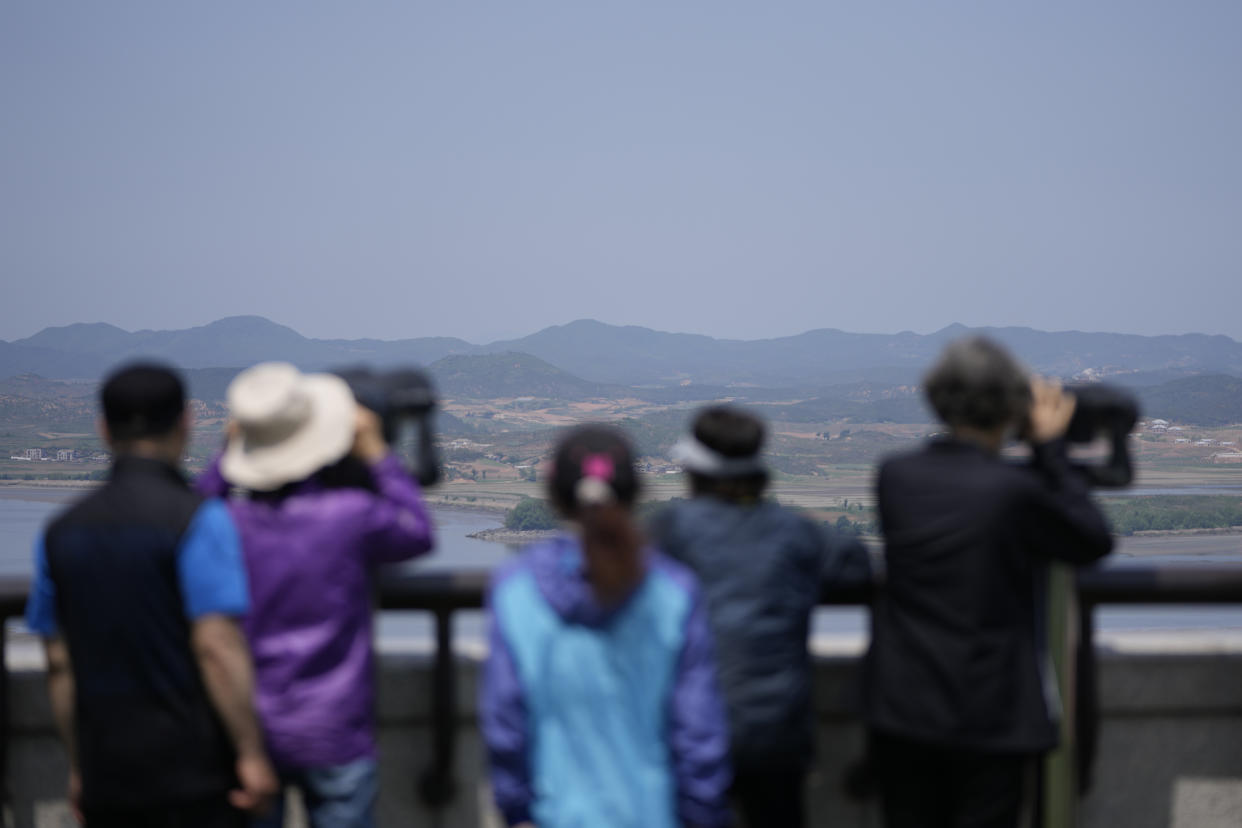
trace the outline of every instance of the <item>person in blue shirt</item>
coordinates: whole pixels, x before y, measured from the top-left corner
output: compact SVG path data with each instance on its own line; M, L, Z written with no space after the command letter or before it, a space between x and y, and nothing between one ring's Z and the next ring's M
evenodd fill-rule
M489 593L489 651L481 681L480 722L488 752L494 798L508 825L534 825L540 828L661 828L729 825L726 793L729 785L728 734L705 610L692 574L645 544L630 513L639 487L630 449L618 431L600 426L583 426L569 432L558 444L548 487L549 498L578 531L528 548L520 558L496 572Z
M249 653L236 619L247 611L247 588L238 535L223 503L195 495L177 469L189 434L182 382L172 371L160 365L135 364L115 372L102 387L103 434L115 457L108 482L54 518L36 543L33 580L25 624L45 640L51 706L70 759L69 800L88 828L244 827L248 811L261 811L276 790L276 777L266 756L253 705L253 674Z

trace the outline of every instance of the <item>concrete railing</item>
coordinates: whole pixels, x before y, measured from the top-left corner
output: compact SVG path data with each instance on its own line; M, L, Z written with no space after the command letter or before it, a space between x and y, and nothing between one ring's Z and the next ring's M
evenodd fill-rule
M1242 640L1206 633L1187 633L1150 640L1110 636L1097 643L1100 735L1092 790L1079 804L1081 826L1170 826L1204 828L1242 825ZM485 765L474 715L479 646L451 648L453 612L481 606L485 572L388 577L380 588L382 608L427 610L437 617L437 638L421 651L386 646L381 649L379 693L381 772L380 825L483 826L493 824L485 784ZM16 827L69 825L63 802L64 756L52 726L37 649L28 641L11 647L0 690L8 689L7 782ZM850 639L816 657L818 765L808 790L813 824L867 828L881 824L875 800L852 800L841 786L846 768L863 753L863 732L849 705L862 641ZM1079 577L1079 593L1086 610L1103 603L1242 603L1242 566L1162 567L1086 571ZM825 603L855 604L867 601L870 587L858 585L825 593ZM20 612L23 583L0 583L0 614Z

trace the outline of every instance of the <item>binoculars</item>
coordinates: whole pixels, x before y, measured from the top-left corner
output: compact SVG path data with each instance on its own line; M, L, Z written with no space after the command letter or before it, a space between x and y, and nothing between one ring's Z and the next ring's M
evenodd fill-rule
M1127 443L1128 437L1139 417L1139 406L1136 397L1125 389L1109 384L1074 385L1066 389L1075 395L1076 407L1065 437L1068 443L1085 444L1104 436L1110 443L1111 455L1104 463L1076 463L1082 469L1091 485L1103 488L1120 488L1129 485L1133 478L1133 470Z
M440 467L434 443L433 414L437 403L434 388L429 377L417 368L403 368L382 372L361 367L334 371L348 384L358 403L373 411L381 418L384 438L405 460L407 471L423 486L431 486L440 479Z

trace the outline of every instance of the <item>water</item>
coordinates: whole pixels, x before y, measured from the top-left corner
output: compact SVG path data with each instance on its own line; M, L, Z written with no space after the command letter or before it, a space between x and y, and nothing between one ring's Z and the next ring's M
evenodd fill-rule
M1169 487L1144 487L1140 485L1127 488L1099 490L1098 494L1102 497L1184 496L1213 496L1217 495L1238 496L1242 497L1242 486L1230 485L1212 485Z
M6 490L0 502L0 575L28 575L31 571L32 547L38 533L48 519L64 502L42 500L8 499L18 494Z
M49 489L0 488L0 575L29 574L31 566L31 547L42 527L53 514L82 493ZM429 558L400 565L418 572L460 568L490 568L514 553L508 546L466 537L472 533L500 525L499 515L478 511L435 510L433 514L437 530L437 551ZM1242 561L1242 535L1190 535L1119 538L1117 552L1103 564L1107 567L1123 567L1145 562L1210 563ZM1231 606L1163 607L1111 607L1098 610L1097 621L1101 630L1224 629L1242 631L1242 607ZM432 622L426 613L383 611L378 622L379 637L390 641L429 640ZM857 636L867 631L867 615L865 609L844 607L817 609L813 626L817 634ZM482 621L478 612L462 612L453 617L458 639L475 641L481 636ZM1206 494L1206 489L1178 490L1178 493Z
M33 544L47 522L61 509L82 495L82 491L32 488L0 488L0 575L30 575ZM468 534L500 526L500 515L484 511L433 510L433 519L437 532L437 547L434 554L426 558L397 565L401 570L430 571L461 568L491 568L515 552L505 545L469 538ZM377 620L380 638L392 641L429 640L432 634L432 622L429 613L384 611ZM454 625L459 638L472 639L481 636L482 623L479 612L462 612L454 615ZM16 620L10 623L20 630Z
M28 575L31 571L31 550L38 535L44 526L56 513L81 495L81 491L0 488L0 575ZM432 571L457 568L490 568L512 553L507 546L466 537L471 533L500 526L500 515L479 511L433 510L433 518L437 531L437 548L433 556L401 566L426 571Z

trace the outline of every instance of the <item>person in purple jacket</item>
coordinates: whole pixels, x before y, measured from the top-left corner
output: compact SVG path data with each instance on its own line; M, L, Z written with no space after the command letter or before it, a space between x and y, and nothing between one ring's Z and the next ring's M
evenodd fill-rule
M302 375L293 365L265 362L238 375L227 392L232 418L227 449L197 484L202 493L228 497L229 509L240 533L251 593L244 628L256 662L257 702L268 749L284 784L300 788L313 828L370 828L378 789L374 719L371 574L377 564L407 559L433 548L432 527L417 486L385 443L377 415L357 404L345 381L329 374ZM282 801L271 815L253 823L264 828L283 825Z
M630 450L620 432L600 426L583 426L569 432L558 445L548 489L552 501L578 532L533 546L495 575L489 594L489 652L481 682L480 715L495 800L508 824L544 827L655 828L726 826L731 821L725 797L731 781L726 717L718 686L710 630L697 585L689 571L645 545L630 513L638 487Z

